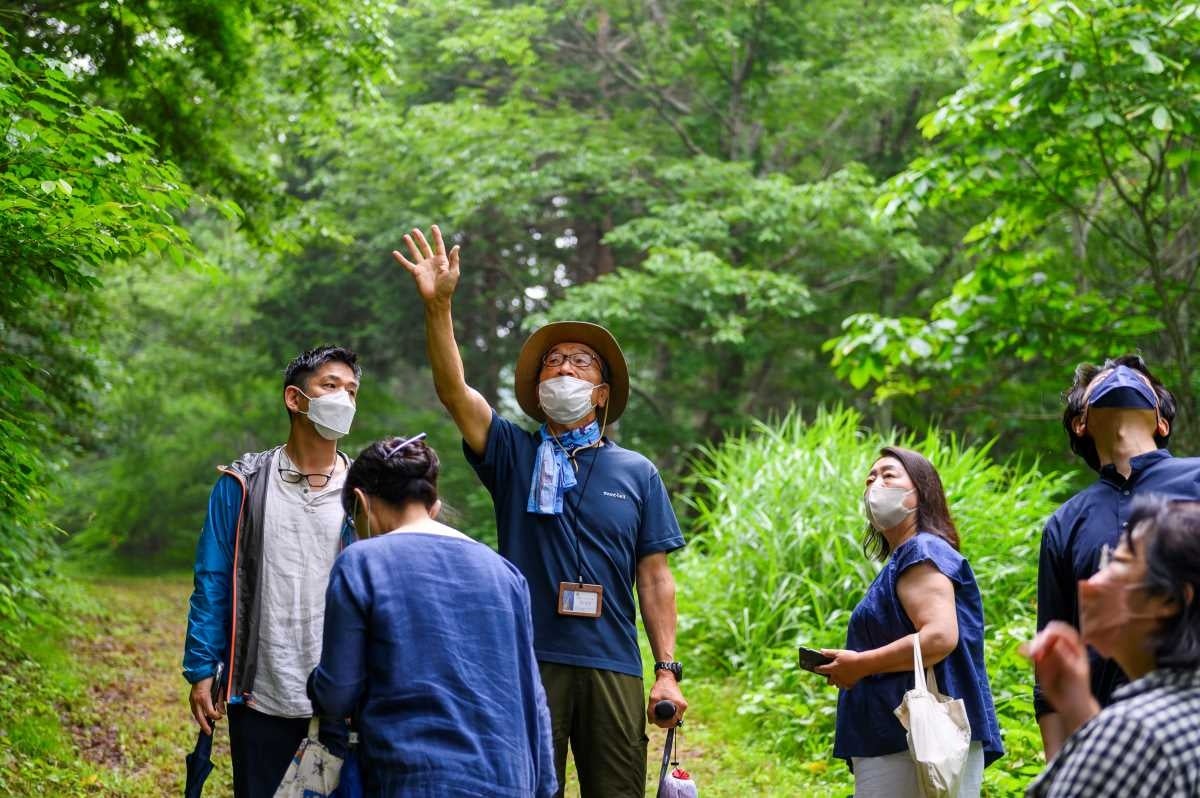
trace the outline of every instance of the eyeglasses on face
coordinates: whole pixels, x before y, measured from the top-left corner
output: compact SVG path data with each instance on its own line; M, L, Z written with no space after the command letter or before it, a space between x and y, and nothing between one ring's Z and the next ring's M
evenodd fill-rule
M566 354L559 352L551 352L544 356L542 363L543 367L554 368L561 366L564 362L569 361L575 368L585 369L590 367L594 364L599 365L599 358L587 352L577 352Z

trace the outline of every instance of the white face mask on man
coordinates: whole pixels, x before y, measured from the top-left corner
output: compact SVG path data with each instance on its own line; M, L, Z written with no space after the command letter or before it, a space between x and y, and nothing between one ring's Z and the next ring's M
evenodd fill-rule
M538 386L538 394L539 404L549 418L558 424L567 425L577 422L587 416L594 408L592 393L597 386L591 382L570 376L561 376L543 380Z
M345 388L330 393L311 398L300 389L300 393L310 400L308 411L298 411L309 417L319 435L327 440L335 441L349 433L355 414L356 406Z

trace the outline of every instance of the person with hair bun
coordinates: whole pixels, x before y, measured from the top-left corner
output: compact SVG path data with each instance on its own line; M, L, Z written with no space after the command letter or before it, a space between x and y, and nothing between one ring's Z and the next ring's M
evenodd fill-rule
M341 500L361 539L338 556L327 586L323 654L308 683L314 706L323 717L351 717L360 738L360 756L367 796L552 796L557 788L548 709L534 654L529 593L525 579L516 568L486 546L436 520L442 506L436 489L440 460L420 435L405 439L389 438L369 445L357 456L346 477Z
M961 781L954 795L962 798L980 796L984 768L1004 754L983 654L984 624L982 598L970 564L959 552L959 538L949 511L941 479L932 463L919 453L891 445L883 448L867 476L863 501L869 523L863 549L868 557L886 561L849 618L846 649L820 651L832 660L814 669L840 688L833 756L848 760L855 777L854 795L858 798L905 798L920 795L916 768L908 750L906 731L893 712L914 684L913 636L918 634L925 667L933 669L941 692L963 701L971 728L971 741Z

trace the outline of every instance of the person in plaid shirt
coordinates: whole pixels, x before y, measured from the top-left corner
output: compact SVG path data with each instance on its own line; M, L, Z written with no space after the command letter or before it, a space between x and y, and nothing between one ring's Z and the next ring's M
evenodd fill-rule
M1196 595L1200 577L1200 502L1169 501L1161 497L1143 497L1137 501L1115 551L1103 550L1101 571L1078 586L1082 634L1064 622L1052 622L1026 647L1045 694L1071 733L1063 747L1027 790L1028 797L1107 796L1158 798L1166 796L1200 796L1200 605ZM1090 690L1089 665L1085 643L1118 663L1132 681L1114 692L1113 703L1102 710Z

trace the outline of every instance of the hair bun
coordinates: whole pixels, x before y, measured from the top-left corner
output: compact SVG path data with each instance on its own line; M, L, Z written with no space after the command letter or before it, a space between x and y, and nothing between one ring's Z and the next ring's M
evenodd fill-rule
M431 461L430 452L423 442L405 447L389 460L389 465L406 477L411 478L421 478L428 472Z
M401 437L391 437L368 445L353 462L343 487L343 504L348 512L352 512L354 488L362 489L369 497L377 497L400 508L412 501L418 501L431 508L437 499L436 485L440 467L437 452L423 440L408 441Z

